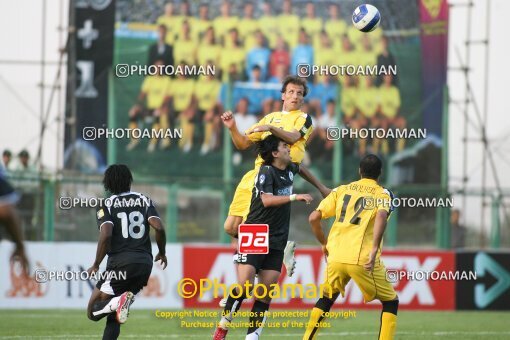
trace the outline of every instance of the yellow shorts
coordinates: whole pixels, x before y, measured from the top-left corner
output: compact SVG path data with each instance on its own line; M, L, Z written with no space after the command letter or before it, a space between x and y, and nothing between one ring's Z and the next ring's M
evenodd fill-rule
M326 281L332 288L332 294L340 293L344 296L346 286L350 280L352 278L361 291L363 295L365 303L369 302L375 299L382 301L390 301L395 299L397 295L391 283L386 280L386 269L382 262L376 265L372 273L368 272L360 265L347 264L336 262L328 262L326 270ZM325 297L330 293L324 290Z
M252 191L255 184L256 175L258 174L259 168L257 168L247 172L243 177L237 187L232 201L229 209L228 216L238 216L243 217L243 221L245 220L249 212L251 201Z

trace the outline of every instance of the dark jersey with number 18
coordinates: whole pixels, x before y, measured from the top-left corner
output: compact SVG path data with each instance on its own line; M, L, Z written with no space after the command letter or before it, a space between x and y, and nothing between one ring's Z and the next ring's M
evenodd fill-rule
M148 222L149 218L159 218L157 211L149 198L137 192L128 192L117 195L113 195L104 201L104 205L97 210L98 229L104 224L110 221L113 225L113 229L111 241L111 247L108 254L107 269L120 267L134 263L143 263L152 264L153 258L150 237L150 226Z

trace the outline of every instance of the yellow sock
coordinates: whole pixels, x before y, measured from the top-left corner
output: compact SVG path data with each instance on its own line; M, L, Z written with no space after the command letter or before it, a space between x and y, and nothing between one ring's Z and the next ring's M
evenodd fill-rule
M165 134L165 129L166 131L169 127L168 118L166 114L162 114L164 115L160 116L160 127L163 131L163 134ZM161 146L164 148L168 147L169 146L171 141L170 140L169 138L166 138L162 140Z
M401 138L402 139L398 139L397 144L397 152L399 152L403 150L404 150L405 144L405 139Z
M387 312L383 312L382 314L381 321L381 325L380 329L379 340L390 340L394 339L395 331L396 331L397 315Z
M204 140L203 144L206 145L210 145L212 137L214 127L212 122L207 122L205 123L204 134Z
M194 133L195 124L191 122L188 122L188 139L187 141L192 145L193 145L193 141Z
M373 141L373 152L374 154L378 154L379 150L379 147L381 143L381 140L379 138L375 138Z
M129 122L128 128L131 130L138 128L138 126L137 122L133 121ZM130 139L132 140L136 138L131 137Z
M382 140L382 148L381 146L382 153L383 155L387 155L389 152L389 144L387 140Z
M186 144L188 135L187 133L188 129L188 124L189 124L188 120L184 117L181 117L180 122L181 127L182 131L182 137L179 141L179 145L181 148Z
M359 142L359 151L361 156L364 156L366 152L366 139L360 139Z
M153 130L157 130L159 129L159 125L158 123L154 123L152 127ZM150 144L155 144L159 141L158 140L157 138L151 138Z
M305 333L303 337L303 340L311 340L315 339L317 334L319 330L319 323L323 318L322 314L323 316L324 311L316 307L315 306L312 310L310 318L308 323L306 329Z

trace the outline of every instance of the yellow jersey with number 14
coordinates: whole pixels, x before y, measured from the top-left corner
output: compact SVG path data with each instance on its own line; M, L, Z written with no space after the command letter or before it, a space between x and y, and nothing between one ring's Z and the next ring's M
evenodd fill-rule
M323 219L335 216L335 220L330 231L327 242L328 256L328 262L338 262L346 264L362 265L368 262L373 243L374 222L378 211L383 209L389 213L393 210L390 200L394 198L392 192L380 186L374 179L361 178L363 179L336 188L321 202L316 210L320 211ZM382 241L375 262L378 264L382 246Z

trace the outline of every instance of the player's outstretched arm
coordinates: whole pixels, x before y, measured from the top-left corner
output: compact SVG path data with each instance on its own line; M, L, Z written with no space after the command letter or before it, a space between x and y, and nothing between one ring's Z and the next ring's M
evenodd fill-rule
M255 127L247 132L249 134L253 133L266 132L268 131L285 142L291 145L295 143L301 138L301 134L295 129L291 131L286 131L280 128L267 124L265 125L259 125Z
M318 189L323 197L324 198L328 196L331 191L331 189L322 184L307 168L300 164L299 169L299 173L301 177Z
M221 115L221 119L224 125L224 126L228 128L234 145L238 150L245 150L253 144L251 140L245 135L241 133L238 129L236 125L234 116L231 111L226 111Z
M308 194L295 194L288 196L276 196L269 194L261 193L261 199L263 204L265 208L272 207L280 206L288 203L294 201L303 201L308 204L314 199Z
M318 240L322 247L323 253L327 256L328 256L328 252L326 247L327 243L327 240L323 231L321 223L322 215L321 211L320 210L316 210L311 213L309 217L309 221L312 231L316 238Z
M93 265L86 271L90 274L97 272L101 263L106 255L111 243L111 239L113 230L113 223L109 222L101 224L99 239L96 253L96 257Z
M384 210L379 210L377 213L374 224L373 246L371 251L369 255L369 260L364 266L365 270L372 271L374 267L375 261L376 256L380 246L385 229L387 224L388 212Z
M163 269L165 269L167 265L166 250L165 251L166 245L166 235L164 227L160 219L156 217L150 217L149 222L150 226L155 230L156 234L156 241L158 248L158 253L155 258L154 262L160 261L163 266Z

